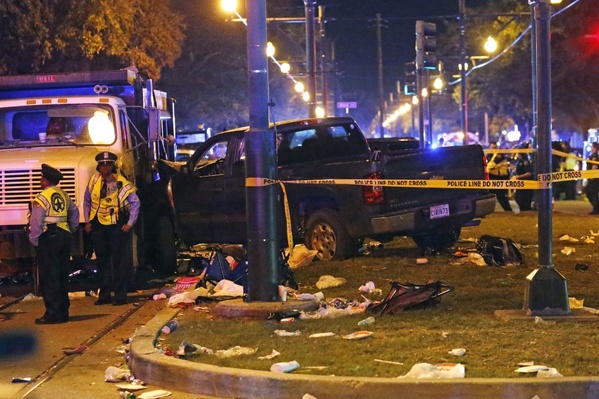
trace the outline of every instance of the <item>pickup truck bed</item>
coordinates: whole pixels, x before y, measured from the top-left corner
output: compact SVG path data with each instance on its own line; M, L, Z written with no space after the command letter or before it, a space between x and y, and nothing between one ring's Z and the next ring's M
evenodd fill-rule
M354 255L365 237L386 241L397 235L410 235L420 247L439 249L455 244L462 226L474 219L493 212L496 198L485 190L403 188L354 185L285 183L290 210L293 239L319 251L322 260L341 259ZM350 118L329 118L284 122L277 125L278 145L277 151L278 161L277 177L280 181L342 179L450 179L481 180L485 178L484 154L480 146L453 147L434 149L411 149L381 153L370 148L356 123ZM185 164L161 162L161 173L171 175L171 190L179 235L188 245L203 242L246 243L244 133L246 128L221 133L207 140ZM278 222L282 245L285 241L285 218L281 209Z

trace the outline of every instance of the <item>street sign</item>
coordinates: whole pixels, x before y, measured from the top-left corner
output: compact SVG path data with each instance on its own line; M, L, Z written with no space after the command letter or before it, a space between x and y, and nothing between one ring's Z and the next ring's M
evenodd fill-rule
M350 108L354 109L357 108L357 102L337 102L337 109L343 109Z

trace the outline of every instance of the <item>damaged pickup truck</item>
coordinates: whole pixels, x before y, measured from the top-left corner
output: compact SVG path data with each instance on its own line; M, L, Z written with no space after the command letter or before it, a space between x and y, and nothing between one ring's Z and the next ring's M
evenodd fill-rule
M291 224L294 243L304 243L308 248L318 250L318 257L323 260L339 260L356 255L366 237L385 242L396 236L410 236L420 248L439 250L453 245L458 240L462 226L477 223L473 219L492 213L495 207L495 196L481 189L397 188L378 186L324 184L314 185L285 184L290 211L290 221L286 220L282 207L283 194L281 188L278 195L279 211L278 224L282 247L286 246L285 227L287 222ZM484 180L486 176L484 154L480 145L432 149L408 149L384 153L372 150L355 121L346 117L309 119L282 122L271 128L277 143L277 178L282 181L321 179L419 179ZM188 246L200 243L226 243L245 244L247 240L246 214L244 133L249 128L240 128L216 134L201 145L186 163L159 161L160 176L170 178L169 191L172 197L176 233Z

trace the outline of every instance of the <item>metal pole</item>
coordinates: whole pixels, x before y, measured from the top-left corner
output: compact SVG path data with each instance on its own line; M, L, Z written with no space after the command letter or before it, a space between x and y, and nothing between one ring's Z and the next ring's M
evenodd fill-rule
M322 100L323 108L325 112L325 116L329 116L329 104L328 100L329 94L328 73L327 62L327 55L329 51L328 41L325 37L325 20L324 14L325 6L319 6L318 9L319 32L320 48L320 64L321 82Z
M315 12L316 0L304 0L305 8L306 30L306 49L308 80L308 91L310 98L308 103L309 105L309 117L313 118L316 117L316 106L317 102L316 93L316 54L315 31Z
M384 129L383 125L385 108L384 107L384 96L383 73L383 67L382 44L382 38L381 29L382 21L380 13L376 13L376 18L377 43L378 65L378 80L379 102L379 134L381 138L384 137Z
M268 82L266 46L267 40L266 17L266 0L247 0L247 47L249 82L249 109L250 129L245 135L246 177L262 177L272 179L276 179L275 136L269 129L268 116ZM247 229L248 243L248 290L245 298L250 301L279 301L278 288L278 266L279 250L276 220L277 210L275 185L252 187L246 186Z
M570 314L566 280L553 266L552 261L552 190L550 186L539 190L538 197L539 202L538 217L539 265L537 269L527 276L527 283L525 295L525 308L529 314L548 315ZM551 131L552 127L551 118L552 114L551 105L551 62L550 29L551 9L547 0L538 0L534 7L534 16L536 23L536 71L537 83L538 145L537 170L539 174L551 174Z
M463 140L463 145L468 145L468 109L467 96L466 73L466 64L467 60L466 55L465 26L465 0L459 0L459 14L458 18L460 22L459 50L460 52L459 56L460 62L460 78L461 103L460 107L461 115L461 129L464 135Z

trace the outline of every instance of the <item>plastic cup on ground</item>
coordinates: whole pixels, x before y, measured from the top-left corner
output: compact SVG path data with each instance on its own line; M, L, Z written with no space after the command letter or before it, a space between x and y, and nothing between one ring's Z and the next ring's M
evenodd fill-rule
M48 134L44 132L40 132L39 134L38 132L38 137L40 142L46 142L47 135Z

